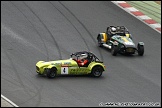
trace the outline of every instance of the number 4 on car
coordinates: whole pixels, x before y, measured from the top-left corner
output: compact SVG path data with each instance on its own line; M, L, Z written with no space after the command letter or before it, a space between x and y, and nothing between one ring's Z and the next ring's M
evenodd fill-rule
M49 78L53 78L57 76L58 75L81 75L88 74L94 77L100 77L105 70L105 66L102 61L99 60L93 53L85 51L80 52L72 53L70 59L63 60L49 61L48 62L42 61L38 61L36 64L36 72L40 75L45 75Z

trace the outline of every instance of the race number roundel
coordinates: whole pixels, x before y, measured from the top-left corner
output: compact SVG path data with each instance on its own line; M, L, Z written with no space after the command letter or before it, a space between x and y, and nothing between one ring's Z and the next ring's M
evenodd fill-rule
M68 67L61 67L61 74L68 74Z

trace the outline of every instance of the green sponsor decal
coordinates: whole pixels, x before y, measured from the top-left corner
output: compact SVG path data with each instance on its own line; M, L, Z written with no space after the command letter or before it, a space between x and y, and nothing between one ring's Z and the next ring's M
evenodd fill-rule
M64 62L65 65L67 65L71 64L71 62Z

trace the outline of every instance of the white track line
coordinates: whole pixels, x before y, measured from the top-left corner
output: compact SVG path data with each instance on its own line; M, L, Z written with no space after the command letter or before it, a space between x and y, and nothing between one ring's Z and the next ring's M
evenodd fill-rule
M1 94L1 98L2 98L12 105L12 106L16 107L20 107L18 106L10 100ZM1 104L2 104L2 103L1 102Z

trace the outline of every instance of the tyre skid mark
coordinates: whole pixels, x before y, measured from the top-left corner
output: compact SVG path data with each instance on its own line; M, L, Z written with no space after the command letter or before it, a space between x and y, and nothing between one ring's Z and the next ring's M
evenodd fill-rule
M14 63L9 55L7 51L4 50L4 52L6 56L10 62L12 69L13 67L13 72L14 72L18 80L17 82L14 78L13 80L18 83L20 84L17 84L7 79L3 78L1 78L8 82L18 87L22 88L23 89L18 89L16 90L21 90L27 93L31 98L30 98L26 101L30 100L35 97L38 96L38 100L39 99L37 104L36 105L37 107L40 103L41 99L41 94L40 96L41 89L39 89L35 86L33 82L30 81L32 80L27 80L31 82L31 83L35 88L36 89L35 92L34 91L27 88L23 82L22 79L18 73L18 72L15 66L14 67ZM34 93L35 95L33 96L32 97L30 93ZM11 1L10 3L15 6ZM7 42L9 40L7 40L4 38Z
M70 14L78 21L87 32L93 41L95 44L96 42L93 36L86 27L74 14L62 3L60 2L62 1L57 1L68 11L69 11ZM98 48L100 56L102 61L104 60L102 54L100 50L100 48Z
M23 2L26 6L27 8L28 6L28 8L37 18L42 24L48 32L56 45L56 46L58 50L59 55L59 59L62 59L61 51L60 50L58 44L56 40L46 25L39 17L31 8L31 6L30 8L23 0Z
M41 97L42 99L41 94L41 92L43 88L43 85L41 85L40 89L37 87L36 86L31 80L26 77L26 80L27 78L30 83L31 81L31 83L35 88L36 89L34 93L32 90L29 90L35 94L36 95L32 96L22 103L21 104L27 103L28 101L32 101L33 98L38 97L38 100L35 106L36 107L38 107L39 106L41 102Z
M14 65L12 60L9 56L7 52L5 51L7 57L10 62L12 67L13 67L15 74L18 80L17 82L21 84L19 85L14 83L10 81L3 78L5 80L11 83L20 87L22 87L23 90L30 96L32 97L30 98L24 102L20 103L22 104L32 99L37 96L38 96L38 100L39 99L37 104L36 105L37 107L40 103L41 99L41 93L40 93L42 89L43 86L42 85L40 89L37 88L31 80L27 80L30 82L31 82L31 83L35 88L36 89L35 92L32 90L26 88L28 87L26 87L21 79L20 75L18 74L17 70ZM30 92L31 94L31 92L35 94L34 96L31 96ZM26 79L28 79L27 76Z
M88 51L90 51L90 49L86 41L83 37L82 35L76 27L70 20L70 19L67 18L63 13L64 12L62 12L55 6L54 5L51 1L49 1L52 5L53 7L59 11L61 15L65 17L65 18L74 28L78 33L84 42L87 47Z
M6 78L1 77L1 80L4 80L16 86L20 86L18 84L14 83L14 82L9 80ZM15 81L18 83L17 81L13 79Z
M20 11L20 12L27 20L32 26L42 41L45 48L45 52L47 53L47 60L49 60L49 55L47 49L47 47L45 43L42 38L42 37L38 31L34 26L34 25L27 17L15 4L10 1L13 6L19 11Z
M34 93L34 91L29 89L27 91L27 87L26 87L21 79L20 75L18 74L17 70L14 65L12 60L9 56L5 50L5 52L7 57L10 62L12 67L13 67L15 74L17 77L18 81L15 81L21 84L20 85L16 84L15 84L12 82L3 78L5 80L15 85L22 87L23 90L30 96L32 97L26 100L27 101L20 103L22 104L32 99L37 96L38 96L38 100L39 99L37 104L35 105L38 106L40 104L41 100L41 93L40 92L42 91L42 87L43 87L42 85L40 89L37 88L31 80L26 77L26 80L27 78L30 83L31 81L31 83L35 88L36 89ZM34 96L31 96L30 92L31 94L31 92L35 94Z
M22 80L21 79L20 75L19 75L17 70L15 66L14 65L13 60L12 62L12 58L10 58L10 57L6 51L5 50L6 56L10 62L12 67L13 67L13 71L14 71L17 78L18 79L21 86L28 95L30 95L30 94L26 89L26 88Z

